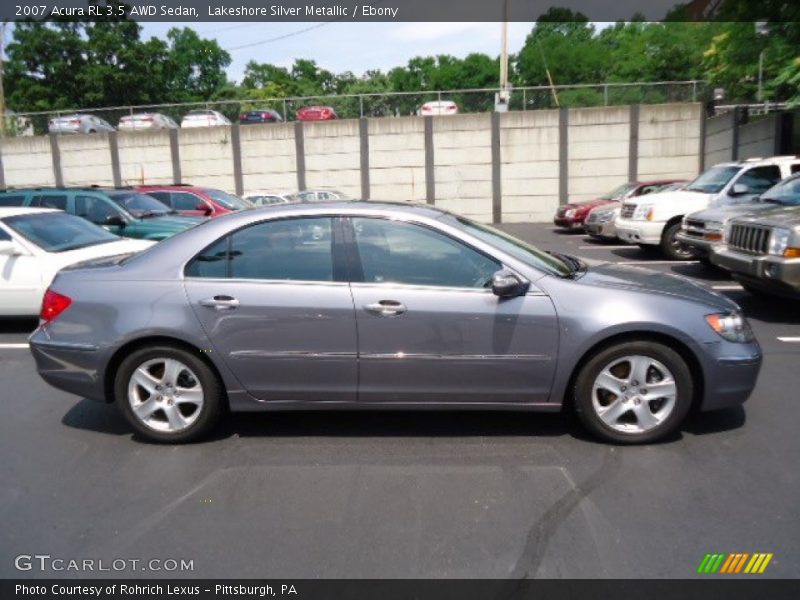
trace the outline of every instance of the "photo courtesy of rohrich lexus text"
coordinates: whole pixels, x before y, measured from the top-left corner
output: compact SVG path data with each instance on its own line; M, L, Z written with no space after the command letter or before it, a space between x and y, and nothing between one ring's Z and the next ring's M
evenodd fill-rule
M366 4L299 0L48 0L0 5L0 557L0 599L83 600L168 599L427 600L652 599L779 600L800 598L800 402L800 5L786 0L437 0L372 0Z

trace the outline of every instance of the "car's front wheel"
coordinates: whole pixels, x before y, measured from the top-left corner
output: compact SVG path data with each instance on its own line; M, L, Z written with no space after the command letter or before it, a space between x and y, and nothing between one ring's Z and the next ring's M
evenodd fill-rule
M578 374L574 391L575 408L582 422L590 431L606 441L621 443L647 443L663 438L676 430L687 414L692 402L693 384L690 370L684 359L676 352L664 344L648 341L634 341L607 347L591 357Z
M139 434L153 441L174 443L191 441L208 432L219 419L222 405L222 388L214 372L200 357L193 353L177 347L159 346L136 350L121 363L115 377L115 400L122 413Z
M677 221L666 227L663 233L660 246L663 253L671 260L689 260L697 257L694 250L677 239L677 235L681 229L681 222Z

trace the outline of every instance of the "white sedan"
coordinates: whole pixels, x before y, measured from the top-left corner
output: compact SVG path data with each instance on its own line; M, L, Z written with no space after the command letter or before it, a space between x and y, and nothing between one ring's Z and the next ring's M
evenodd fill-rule
M69 265L92 259L136 253L153 245L152 241L128 239L121 238L83 219L57 210L34 208L10 207L0 207L0 316L38 316L44 293L59 270Z
M181 123L182 128L212 127L216 126L231 125L231 121L224 115L218 111L207 109L190 110L184 117Z

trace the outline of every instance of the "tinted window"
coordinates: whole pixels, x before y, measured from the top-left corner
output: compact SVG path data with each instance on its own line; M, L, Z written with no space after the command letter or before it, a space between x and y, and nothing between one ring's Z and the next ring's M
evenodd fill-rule
M33 197L30 206L37 207L50 208L62 210L66 210L67 204L67 195L38 195Z
M686 186L686 191L695 191L703 193L719 193L725 186L740 170L740 166L716 166L706 171Z
M171 205L173 209L181 211L191 211L198 210L198 206L205 203L198 197L192 194L185 192L171 192Z
M79 195L75 197L75 214L92 222L98 224L104 224L108 217L120 214L111 204L98 197Z
M20 206L24 203L25 197L24 195L0 195L0 206L6 206L4 207L15 206Z
M796 206L800 205L800 175L795 175L784 180L773 187L761 196L761 201L771 203L789 206Z
M743 173L736 183L740 183L746 185L752 193L760 193L766 191L776 183L781 180L781 175L780 168L774 164L769 166L755 167Z
M223 206L231 210L237 210L249 208L252 208L252 204L234 195L219 190L206 188L202 191Z
M790 173L794 174L796 173L800 173L800 163L795 163L790 166Z
M500 269L500 264L484 255L445 235L422 226L381 219L353 218L353 224L365 282L374 283L390 282L415 285L478 288L486 287L495 272Z
M4 229L0 228L0 241L9 241L12 239L10 235Z
M147 191L146 194L155 198L161 202L168 206L172 206L170 195L170 193L165 191Z
M333 281L332 227L330 218L308 218L273 221L256 224L234 233L210 246L194 259L187 268L187 275L197 277L229 277L241 279L285 280L296 281Z
M10 217L5 220L6 225L47 252L58 252L91 246L120 240L120 238L97 226L84 220L65 213L36 213Z
M116 204L122 207L135 216L143 216L155 213L162 213L169 212L170 208L163 203L151 196L140 192L113 192L108 195Z

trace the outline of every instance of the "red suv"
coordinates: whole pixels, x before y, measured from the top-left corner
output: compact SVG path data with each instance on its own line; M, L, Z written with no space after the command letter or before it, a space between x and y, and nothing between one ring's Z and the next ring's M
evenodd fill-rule
M631 182L622 185L610 192L595 199L579 203L569 203L559 207L554 218L554 224L558 227L569 229L578 229L582 228L587 217L591 210L599 206L619 202L624 199L655 192L667 186L682 181L674 179L670 180L661 180L642 182Z
M178 184L174 185L152 185L136 186L135 189L154 197L182 215L214 217L229 213L234 211L252 208L253 204L236 196L220 190L199 186Z

